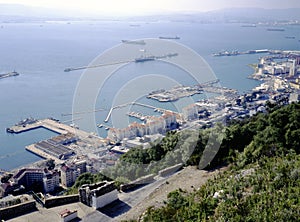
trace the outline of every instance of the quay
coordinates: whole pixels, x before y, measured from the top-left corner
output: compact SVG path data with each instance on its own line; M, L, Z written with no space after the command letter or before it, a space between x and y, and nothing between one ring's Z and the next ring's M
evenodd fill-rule
M17 76L20 74L18 72L14 71L12 72L7 73L3 74L0 74L0 79L10 77Z
M101 64L90 66L85 66L73 68L68 68L64 69L64 72L69 72L78 70L94 68L106 66L116 65L126 63L137 62L135 63L150 61L163 59L170 58L178 56L178 53L168 53L168 54L156 56L152 56L142 57L136 58L131 60L119 61L103 64ZM130 42L131 43L133 43L133 41ZM128 43L129 43L129 42L125 42Z
M65 134L72 133L76 135L80 138L85 139L83 138L88 138L90 135L90 133L84 131L68 125L59 122L52 119L45 119L41 120L36 120L35 122L23 125L16 125L6 129L8 133L13 133L17 134L33 130L39 128L44 128L59 134Z
M56 163L59 164L63 163L65 161L60 159L52 155L48 154L35 146L35 144L31 144L31 145L25 147L26 150L32 153L45 159L51 159L55 160Z
M258 50L250 50L243 52L239 52L241 51L234 50L230 52L231 51L223 51L216 53L215 53L212 55L216 57L227 56L235 56L239 55L254 54L267 53L271 53L271 51L267 49L260 49Z

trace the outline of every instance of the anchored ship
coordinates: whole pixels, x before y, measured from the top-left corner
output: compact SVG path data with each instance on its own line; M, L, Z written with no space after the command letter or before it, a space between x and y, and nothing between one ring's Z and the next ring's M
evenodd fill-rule
M180 37L178 36L173 36L175 37L169 36L160 36L159 39L180 39Z
M122 43L131 44L144 45L147 43L143 40L122 40Z

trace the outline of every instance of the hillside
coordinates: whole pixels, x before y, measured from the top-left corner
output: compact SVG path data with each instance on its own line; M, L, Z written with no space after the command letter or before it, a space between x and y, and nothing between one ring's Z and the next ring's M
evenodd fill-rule
M296 221L300 216L300 204L299 200L300 190L300 161L299 148L300 104L294 104L284 107L268 106L269 114L261 114L245 121L232 123L226 129L226 135L223 141L221 149L210 167L215 166L226 161L230 165L230 169L221 174L217 174L214 178L205 183L200 189L192 191L185 186L180 187L167 195L167 201L162 205L153 204L140 218L140 221L285 221ZM183 182L178 176L178 181L173 179L171 183L180 184ZM182 179L188 181L188 179L182 175ZM196 152L192 155L199 155Z

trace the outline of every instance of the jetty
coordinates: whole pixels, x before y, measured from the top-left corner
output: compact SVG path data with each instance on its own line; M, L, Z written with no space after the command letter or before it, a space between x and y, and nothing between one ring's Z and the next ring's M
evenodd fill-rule
M138 58L132 59L131 60L117 61L109 63L100 64L91 66L85 66L73 68L68 68L64 69L64 72L69 72L79 70L95 68L107 66L122 64L130 63L133 62L138 63L142 62L158 60L163 59L170 58L178 56L178 53L169 53L167 54L155 56L142 56Z
M20 74L18 72L14 71L12 72L1 74L0 75L0 79L6 78L9 77L17 76Z
M60 122L51 118L46 118L48 119L36 120L32 122L21 125L22 124L17 124L11 127L6 129L7 132L17 134L22 133L28 131L34 130L39 128L43 128L56 133L59 134L66 134L71 133L75 134L80 138L88 138L91 134L87 132L71 126Z
M256 50L250 50L242 52L238 51L239 50L227 51L228 50L221 51L217 53L213 53L213 56L217 57L226 56L235 56L239 55L254 54L267 53L271 53L271 51L267 49L260 49Z

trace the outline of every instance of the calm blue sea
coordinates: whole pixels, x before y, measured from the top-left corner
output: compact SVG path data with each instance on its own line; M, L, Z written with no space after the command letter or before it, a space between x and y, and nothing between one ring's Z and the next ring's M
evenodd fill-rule
M285 27L286 32L274 32L266 31L267 27L246 28L236 24L203 24L179 22L161 22L149 23L139 22L139 26L131 26L130 22L122 21L107 22L71 22L71 24L63 23L6 23L0 24L0 72L3 73L15 70L19 72L20 76L0 80L0 168L9 170L40 159L40 158L26 151L25 146L50 137L55 133L41 129L17 135L10 135L5 132L5 128L9 127L22 119L29 117L39 118L54 117L64 121L70 120L71 116L61 116L72 111L73 95L82 72L78 71L66 73L62 71L67 67L75 67L87 65L97 56L106 50L120 43L121 39L156 38L160 36L180 36L181 38L178 42L191 48L201 55L208 63L221 81L221 85L237 89L242 93L251 89L259 83L246 78L253 71L246 64L256 63L260 55L250 55L231 57L212 57L211 54L222 50L235 50L244 51L252 49L271 49L300 50L300 30L298 26ZM142 67L132 64L119 71L111 78L98 100L96 108L110 109L111 94L123 84L118 75L124 76L138 75L146 70L150 73L168 72L180 77L182 71L155 61L155 65L146 65ZM103 121L107 112L96 113L96 121ZM295 39L287 39L286 36L295 36ZM168 107L173 105L163 104ZM100 135L105 134L101 130Z

